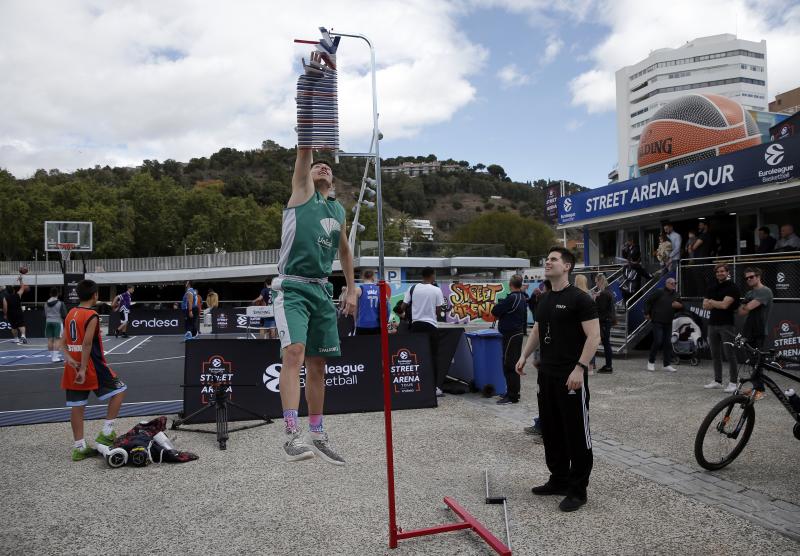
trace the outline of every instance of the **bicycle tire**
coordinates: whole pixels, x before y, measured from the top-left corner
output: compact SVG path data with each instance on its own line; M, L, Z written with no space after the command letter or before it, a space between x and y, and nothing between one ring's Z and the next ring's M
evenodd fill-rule
M706 416L702 422L696 436L694 447L695 459L702 468L709 470L720 470L735 460L745 447L752 433L755 422L755 413L749 397L739 394L724 399L715 405ZM708 433L723 435L720 431L710 428L718 416L729 408L732 410L737 405L743 406L742 417L745 421L743 427L740 431L737 444L724 456L718 461L710 461L704 451L704 442Z

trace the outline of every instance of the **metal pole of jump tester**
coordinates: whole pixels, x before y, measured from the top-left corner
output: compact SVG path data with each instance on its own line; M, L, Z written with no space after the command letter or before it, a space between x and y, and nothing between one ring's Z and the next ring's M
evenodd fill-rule
M396 506L393 455L391 402L391 380L389 368L389 354L387 321L388 317L387 296L389 292L385 278L384 257L384 232L382 202L382 188L377 99L376 71L374 47L369 39L363 35L331 32L333 36L357 38L366 42L370 50L370 60L372 92L374 162L375 171L378 238L378 254L379 266L378 270L379 286L379 311L381 322L381 346L383 373L385 439L386 443L386 459L389 520L389 548L397 548L398 542L398 531L396 521Z

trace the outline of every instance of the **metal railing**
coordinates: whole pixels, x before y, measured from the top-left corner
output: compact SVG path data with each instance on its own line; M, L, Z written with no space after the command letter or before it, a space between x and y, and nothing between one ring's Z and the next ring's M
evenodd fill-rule
M744 270L748 267L758 267L762 272L762 283L771 289L776 300L793 301L800 301L800 251L761 254L711 257L699 259L687 259L681 260L679 276L679 290L683 298L699 298L705 296L707 289L715 282L714 267L721 262L728 265L732 279L743 294L749 289L744 278Z
M66 265L66 272L83 273L84 265L88 273L116 272L165 271L200 268L212 268L277 264L279 255L279 249L267 250L175 256L135 258L70 260ZM32 274L61 274L60 261L0 261L0 275L18 274L20 266L26 265Z
M500 244L478 244L427 242L385 242L384 247L386 256L421 257L505 257L505 247ZM358 245L358 257L378 256L378 241L361 241Z

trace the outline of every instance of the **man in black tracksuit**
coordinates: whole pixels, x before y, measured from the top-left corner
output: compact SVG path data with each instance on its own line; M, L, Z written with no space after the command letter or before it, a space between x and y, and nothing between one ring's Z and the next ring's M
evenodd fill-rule
M537 307L535 324L516 366L516 372L523 375L526 360L538 346L541 351L538 376L538 400L546 463L551 475L546 484L531 488L534 495L566 495L559 505L561 511L569 512L579 509L587 500L587 488L593 460L588 411L589 396L588 385L588 365L600 342L600 329L596 306L588 294L569 284L568 277L575 263L574 254L561 247L552 247L545 262L545 276L551 281L552 291L542 295Z
M515 370L515 365L521 353L523 340L527 324L527 295L522 291L523 283L522 277L514 274L509 281L510 294L494 306L491 312L498 321L498 330L503 336L503 357L502 364L507 387L506 395L496 402L501 405L518 403L520 398L520 377Z

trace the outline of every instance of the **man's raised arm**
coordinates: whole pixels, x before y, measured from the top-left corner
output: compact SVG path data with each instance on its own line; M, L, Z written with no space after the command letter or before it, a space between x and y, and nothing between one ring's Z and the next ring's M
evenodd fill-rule
M297 154L292 182L292 194L286 207L298 206L304 204L313 195L314 189L314 185L310 173L313 157L311 149L297 147Z

